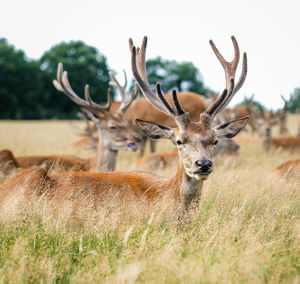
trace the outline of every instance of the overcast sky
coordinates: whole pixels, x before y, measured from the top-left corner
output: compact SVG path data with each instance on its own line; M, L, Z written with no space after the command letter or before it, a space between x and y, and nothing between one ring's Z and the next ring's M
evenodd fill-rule
M255 92L255 99L261 102L269 108L277 108L283 105L280 94L288 97L295 87L300 87L300 23L299 19L300 7L300 0L266 0L238 0L205 0L155 0L147 1L137 0L109 1L29 0L23 1L11 0L2 2L0 22L0 36L5 37L17 48L23 49L30 58L38 58L53 45L62 41L81 40L88 44L96 47L107 57L109 66L118 73L118 77L123 80L121 71L124 67L131 78L128 38L132 37L136 46L140 46L144 34L148 36L147 58L152 58L160 55L166 59L173 59L179 61L191 61L198 67L204 78L205 85L217 91L221 91L225 87L224 72L209 45L209 39L213 39L219 49L229 61L233 57L233 49L230 36L234 34L242 51L246 51L248 55L248 75L244 86L235 96L233 104L243 99L244 95L249 96Z

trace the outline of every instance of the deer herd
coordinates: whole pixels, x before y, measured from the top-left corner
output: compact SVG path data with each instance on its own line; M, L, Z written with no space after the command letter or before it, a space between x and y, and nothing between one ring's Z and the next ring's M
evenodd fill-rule
M240 58L240 50L235 37L231 37L235 55L231 62L227 62L211 40L210 44L225 73L226 85L222 93L210 102L203 96L192 92L178 92L174 90L170 93L164 94L158 81L155 92L151 87L147 78L146 59L147 37L144 37L140 48L135 46L130 38L131 67L136 83L132 91L126 91L127 81L125 72L125 85L121 85L112 72L110 85L119 91L122 102L113 102L110 88L107 93L107 104L101 105L93 101L89 93L89 85L85 86L84 99L74 92L61 63L58 64L57 77L53 82L56 89L64 94L81 108L81 115L87 122L87 135L76 144L92 144L97 152L93 157L85 159L69 155L43 156L29 156L15 157L10 150L0 150L0 172L5 176L15 172L15 168L21 170L0 187L0 210L8 209L18 200L50 200L58 203L66 200L70 202L74 210L88 205L96 209L104 203L109 196L115 196L124 202L141 200L152 203L164 198L174 200L183 213L189 208L192 202L198 202L204 182L214 170L213 157L219 155L236 154L240 146L232 139L245 128L248 121L252 132L257 132L262 139L264 150L269 151L275 147L296 151L300 149L300 137L287 135L287 109L288 101L284 99L284 107L275 113L257 110L252 102L253 97L246 100L246 105L232 109L225 109L244 83L247 73L247 55L243 53L241 73L237 81L235 77ZM136 167L147 171L115 172L118 153L121 150L137 151L139 147L142 157L136 163ZM288 178L296 178L300 170L300 158L286 162L272 171L273 177ZM144 154L147 139L151 141L151 152L155 152L155 142L167 138L175 146L172 152ZM170 164L177 164L177 173L171 178L165 178L148 172L161 167L167 168ZM272 137L271 130L274 124L279 124L281 136ZM140 88L144 96L137 99ZM55 174L50 172L55 168ZM90 127L90 122L95 124Z

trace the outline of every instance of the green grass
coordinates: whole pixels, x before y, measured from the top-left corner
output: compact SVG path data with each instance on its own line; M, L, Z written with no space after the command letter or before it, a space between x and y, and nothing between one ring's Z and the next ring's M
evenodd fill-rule
M84 208L81 216L75 219L63 214L58 216L46 206L29 205L12 220L2 220L0 224L0 283L130 283L134 282L151 283L300 283L300 181L273 181L268 177L271 169L288 159L300 155L281 151L264 152L259 139L248 144L245 138L238 157L217 159L215 172L205 184L200 205L196 210L192 210L183 225L179 226L171 212L162 205L146 208L137 204L129 204L124 208L112 212L104 208L98 212L85 212ZM92 152L71 148L76 138L66 122L0 122L0 148L9 148L18 154L60 154L69 153L88 157ZM135 153L124 152L120 154L118 168L122 170L132 166L137 157ZM163 143L158 146L160 150L167 150L171 144ZM298 117L290 117L290 128L296 124ZM163 173L168 176L174 175L174 168ZM7 132L8 128L15 133Z

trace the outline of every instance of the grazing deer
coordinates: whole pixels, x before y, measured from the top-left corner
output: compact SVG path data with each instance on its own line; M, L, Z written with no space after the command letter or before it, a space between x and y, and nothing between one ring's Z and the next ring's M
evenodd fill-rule
M57 170L62 172L71 170L80 171L115 171L117 155L119 150L127 150L136 151L138 147L135 142L140 142L142 138L131 127L128 122L124 117L126 111L138 93L137 87L133 89L132 93L121 92L122 100L118 110L113 115L110 111L112 101L110 91L108 93L108 103L105 107L93 102L89 94L89 88L86 84L85 91L86 100L79 97L72 89L68 81L67 72L63 72L63 67L61 63L58 66L57 79L53 82L55 87L60 91L67 95L71 100L80 106L87 117L95 122L98 128L98 137L101 137L100 143L98 143L96 155L92 158L84 159L69 155L39 156L33 156L13 157L12 153L7 154L7 149L2 155L6 159L5 163L0 162L3 166L3 170L8 171L7 164L8 155L12 157L9 169L18 168L28 168L34 166L43 166L48 170L55 165ZM115 83L115 78L111 76ZM1 151L0 152L1 159Z
M234 58L232 62L226 62L212 41L209 43L224 69L226 77L226 88L222 93L201 115L197 122L192 121L189 114L182 107L177 96L177 92L173 89L172 96L173 104L169 103L162 92L158 82L156 86L156 93L153 92L147 79L145 59L147 38L144 37L141 48L136 48L130 38L131 62L133 74L145 96L151 104L174 120L177 127L173 128L159 124L139 119L136 120L137 125L145 135L154 140L169 139L176 145L178 153L178 169L174 178L168 179L145 172L127 172L93 173L79 172L48 175L43 169L26 170L0 188L0 207L7 207L9 201L20 192L26 196L41 195L56 201L71 201L74 206L85 206L84 199L96 206L103 202L103 197L109 194L113 196L117 195L119 200L123 200L129 196L133 198L144 199L151 201L156 201L165 195L180 203L183 209L187 209L192 201L198 201L203 183L213 171L212 154L219 138L231 138L237 135L244 127L249 119L249 117L237 119L212 128L212 123L216 114L224 109L244 83L247 71L247 62L246 53L244 53L241 75L236 85L234 79L240 56L239 48L236 39L232 37L234 49ZM93 105L88 95L87 97L88 104ZM65 83L67 75L63 75ZM59 72L59 79L62 74Z
M298 179L296 180L300 181L300 159L292 159L294 160L289 160L283 163L277 167L273 169L271 174L272 178L277 179Z

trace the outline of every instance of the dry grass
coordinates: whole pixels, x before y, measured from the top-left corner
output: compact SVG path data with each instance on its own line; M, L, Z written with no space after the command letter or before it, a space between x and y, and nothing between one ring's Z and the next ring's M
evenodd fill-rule
M96 214L82 210L80 219L68 219L67 207L55 214L47 206L26 204L26 209L12 221L4 220L0 223L0 281L8 283L53 283L124 283L140 282L169 283L300 283L300 181L286 182L273 182L269 180L270 170L285 160L300 156L300 153L291 153L280 151L264 152L258 138L253 140L243 133L240 155L236 158L217 159L215 172L205 184L199 209L192 211L184 226L179 227L169 211L158 207L146 208L137 204L125 206L122 210L110 212L104 208ZM17 155L36 154L72 154L88 157L92 152L75 149L71 146L76 139L67 122L0 122L0 148L11 148ZM122 152L119 158L118 170L128 169L138 157L136 153ZM295 133L300 116L289 117L291 131ZM161 143L158 149L165 150L171 148L169 143ZM174 174L174 168L162 173L167 176Z

